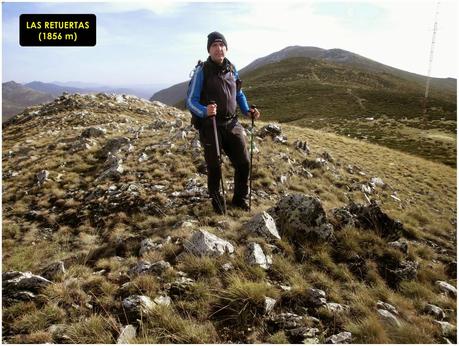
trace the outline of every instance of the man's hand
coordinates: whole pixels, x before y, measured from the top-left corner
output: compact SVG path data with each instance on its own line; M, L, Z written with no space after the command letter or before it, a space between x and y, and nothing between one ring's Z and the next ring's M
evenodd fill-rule
M256 107L252 106L249 110L249 114L248 115L254 119L256 120L257 119L260 117L260 113Z
M207 116L210 117L215 116L217 113L217 105L216 103L212 103L212 104L207 105Z

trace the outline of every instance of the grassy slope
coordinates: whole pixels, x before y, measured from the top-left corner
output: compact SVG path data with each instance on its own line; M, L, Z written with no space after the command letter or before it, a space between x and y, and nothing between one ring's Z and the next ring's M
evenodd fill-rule
M119 112L102 108L81 119L76 111L58 113L53 124L42 118L3 129L3 172L18 171L21 175L3 180L3 271L12 269L36 272L47 263L67 258L68 273L47 289L39 303L18 303L3 310L3 320L7 336L18 342L44 342L54 340L46 328L53 323L67 323L72 342L102 343L113 342L120 328L115 312L119 307L119 286L125 271L138 260L136 250L128 250L120 262L111 254L88 262L88 251L134 236L137 243L143 238L188 237L192 230L176 223L194 218L199 226L238 244L236 257L219 259L188 257L180 262L175 257L181 250L180 245L170 244L161 250L147 253L143 258L152 261L163 259L170 261L177 270L185 271L198 282L192 293L175 301L172 308L157 312L156 318L150 319L138 337L137 342L179 342L206 343L234 341L255 342L273 342L285 340L285 335L268 333L257 327L257 309L264 294L281 300L276 309L289 312L288 306L300 305L307 287L318 287L326 290L328 300L351 305L351 313L333 317L323 309L316 312L326 336L345 330L352 331L357 343L438 342L442 340L430 317L421 313L424 303L428 302L456 310L456 300L439 295L434 285L435 280L447 280L455 285L445 272L446 262L456 258L455 228L451 222L456 216L456 169L382 147L310 129L283 125L283 132L291 143L296 139L307 140L312 150L311 159L327 150L337 161L335 170L313 170L314 178L307 179L291 172L297 170L304 156L291 146L282 145L267 139L257 144L261 151L254 159L254 190L270 192L272 199L257 198L252 214L231 209L228 217L212 215L209 202L186 202L179 208L160 206L164 214L155 216L136 211L118 211L106 216L103 223L97 227L90 222L83 195L97 186L105 191L112 184L133 183L141 186L141 198L161 205L173 191L180 190L197 171L189 150L191 139L177 140L171 156L161 149L141 164L137 160L144 148L170 136L168 131L155 132L146 129L134 144L134 151L124 159L125 173L119 182L105 181L98 183L94 181L100 166L94 155L106 140L98 139L94 148L71 155L59 144L53 149L48 145L74 140L80 132L71 126L101 124L109 128L108 137L120 135L131 136L127 128L152 123L152 117L123 110L122 115L127 121L119 122ZM401 253L389 249L378 235L350 228L336 235L343 248L335 249L330 244L307 244L302 250L306 256L299 260L296 247L285 239L276 244L283 252L274 256L273 272L245 265L243 248L251 239L266 244L264 240L241 230L241 225L254 214L271 207L285 191L319 195L326 209L345 205L349 199L364 202L363 193L345 188L355 182L365 183L373 176L380 176L390 187L385 190L379 189L375 197L390 216L400 219L408 230L406 238L419 241L411 243L408 258L420 262L417 280L406 282L395 290L388 287L376 268L378 255L386 253L400 257ZM135 278L128 293L147 294L153 298L159 294L164 283L172 281L174 276L168 272L160 278L148 276ZM380 298L398 307L404 322L400 328L386 326L376 317L374 305ZM355 251L367 259L370 275L361 281L351 273L341 258ZM223 310L234 332L228 333L212 309L226 302L233 310ZM42 169L50 170L50 180L40 189L34 185L34 174ZM34 146L29 158L7 157L8 151ZM292 285L290 294L265 285L268 280ZM31 209L37 210L43 218L40 222L27 220L25 214ZM237 268L229 277L219 266L229 260ZM165 193L148 191L147 183L167 185ZM446 253L438 254L424 240L430 240L446 249ZM350 163L367 175L349 174L345 167ZM256 326L251 333L238 327L249 320ZM74 286L64 286L63 281L71 277L80 278ZM71 215L87 215L75 227ZM278 180L281 174L289 175L288 183L282 186ZM279 156L286 152L295 163L291 165ZM225 171L229 181L231 168L226 162ZM197 179L205 186L206 177L200 174ZM63 128L59 136L47 131ZM85 305L90 296L93 308L89 310ZM401 202L389 197L395 190ZM92 273L102 269L107 270L103 276ZM447 320L456 324L454 312ZM162 115L170 122L174 116ZM247 302L245 313L238 314ZM119 130L109 122L120 124ZM82 315L91 318L82 322Z
M278 63L270 64L244 75L244 89L250 101L257 103L262 110L265 119L295 124L304 127L319 129L368 141L421 156L428 159L456 166L456 95L453 89L445 89L431 88L427 121L422 120L422 100L424 93L424 85L412 80L406 79L387 73L374 74L361 69L304 58L285 59ZM425 130L441 134L436 137L425 137ZM377 121L366 121L370 116Z

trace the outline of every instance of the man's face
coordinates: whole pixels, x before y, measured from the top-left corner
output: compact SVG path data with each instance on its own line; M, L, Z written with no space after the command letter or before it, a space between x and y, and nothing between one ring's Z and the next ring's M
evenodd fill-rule
M218 42L213 42L211 46L210 45L209 53L211 57L212 60L217 63L220 64L222 63L225 57L227 50L227 49L223 42L217 41Z

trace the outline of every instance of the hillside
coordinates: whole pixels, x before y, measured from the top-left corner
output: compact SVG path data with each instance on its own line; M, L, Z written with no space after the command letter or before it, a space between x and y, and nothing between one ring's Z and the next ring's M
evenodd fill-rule
M125 95L63 95L47 105L30 107L3 126L3 303L3 341L10 343L246 343L313 343L336 342L369 343L456 343L456 169L376 145L316 130L287 125L278 126L257 122L253 174L253 207L251 213L230 209L227 216L213 214L206 192L206 176L203 172L203 156L195 130L189 126L189 114L175 108ZM231 199L232 170L227 159L224 166L227 190ZM220 245L208 249L200 242L203 238Z
M26 107L39 104L48 102L55 98L54 96L48 93L40 92L27 87L25 87L20 84L12 81L2 84L2 122L23 111Z
M431 78L430 95L427 106L427 117L423 118L423 101L426 77L397 69L344 50L336 49L325 50L320 48L292 46L259 59L240 70L240 74L244 82L243 88L250 101L258 105L265 119L310 128L318 129L367 141L456 167L456 124L457 109L456 97L457 80L450 78ZM185 109L184 99L188 82L183 82L154 94L150 100L157 100Z

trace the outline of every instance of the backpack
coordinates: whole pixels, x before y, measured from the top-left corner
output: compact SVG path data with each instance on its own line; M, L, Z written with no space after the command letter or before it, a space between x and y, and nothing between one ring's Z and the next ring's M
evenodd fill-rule
M203 72L203 87L202 87L200 100L202 100L203 93L205 93L206 84L207 78L209 74L209 67L207 62L199 60L195 67L190 74L191 78L188 84L187 94L186 98L187 100L191 92L191 85L197 69L202 66ZM195 128L198 132L202 125L204 119L195 114L191 109L188 109L192 115L191 119L191 123ZM236 82L237 90L240 90L242 81L239 78ZM229 61L229 71L234 73L235 69L233 64Z
M204 84L205 84L207 73L206 63L200 60L198 62L190 74L191 78L188 84L187 94L186 98L187 100L191 92L191 85L196 73L197 69L202 66L204 75ZM190 112L192 117L191 118L191 124L196 128L194 129L199 130L202 125L203 119L197 115L190 109L188 109ZM204 90L204 85L201 92L201 97Z

